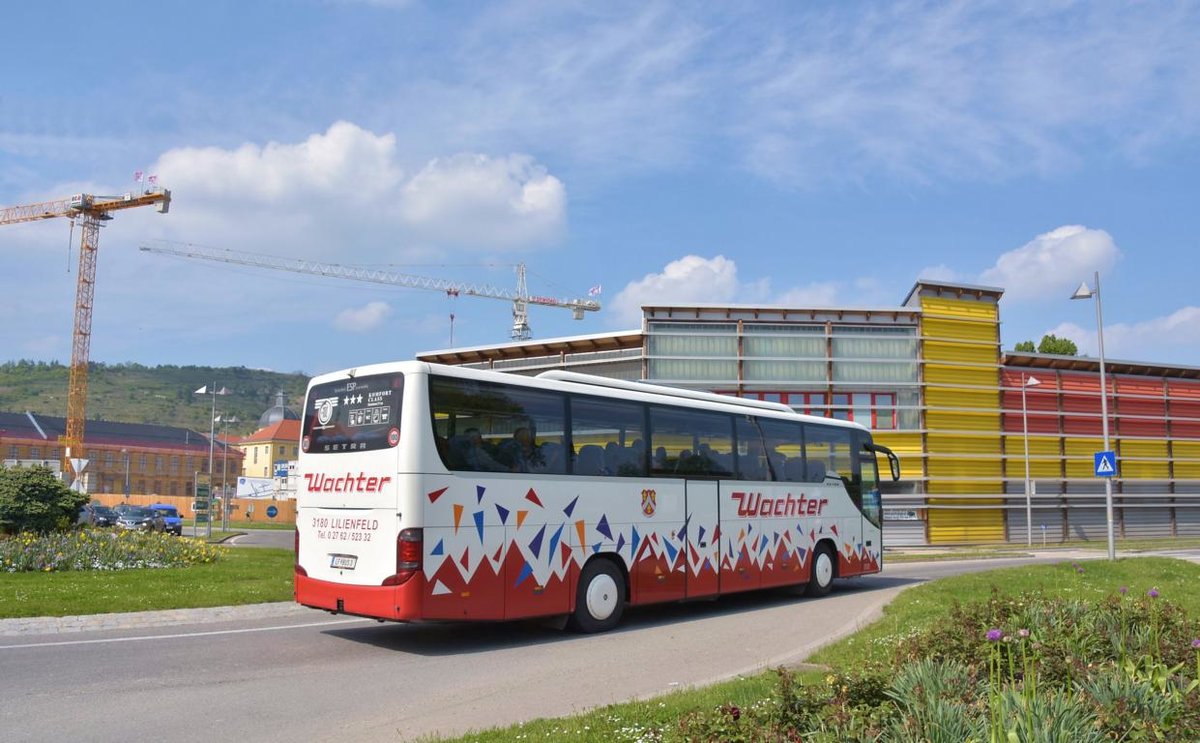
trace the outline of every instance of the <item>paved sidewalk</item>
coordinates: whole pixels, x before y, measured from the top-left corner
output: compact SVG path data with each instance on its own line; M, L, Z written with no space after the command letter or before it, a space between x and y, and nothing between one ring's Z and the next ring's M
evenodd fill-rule
M291 602L276 602L249 605L84 615L57 617L41 617L0 619L0 636L39 635L53 635L88 631L164 627L228 621L242 621L262 618L304 616L319 617L320 612Z

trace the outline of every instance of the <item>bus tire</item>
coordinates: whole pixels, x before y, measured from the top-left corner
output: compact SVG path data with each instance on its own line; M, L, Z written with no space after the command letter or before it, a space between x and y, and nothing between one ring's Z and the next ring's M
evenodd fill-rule
M606 631L616 626L619 622L624 609L625 597L625 583L620 570L609 560L601 558L592 560L584 566L579 579L574 610L570 618L570 626L579 632L590 633Z
M830 592L836 572L836 565L831 548L825 543L821 543L814 551L809 580L806 593L810 596L824 596Z

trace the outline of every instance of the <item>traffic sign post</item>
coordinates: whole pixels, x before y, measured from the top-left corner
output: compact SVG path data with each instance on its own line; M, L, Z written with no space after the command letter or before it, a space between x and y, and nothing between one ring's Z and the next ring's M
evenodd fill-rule
M207 525L207 537L211 537L211 520L210 516L211 498L211 489L209 477L206 473L196 472L194 482L194 499L193 508L195 515L193 522L193 537L197 536L198 524L202 519Z
M1115 476L1117 471L1116 464L1116 456L1114 451L1103 451L1094 453L1094 476L1111 478Z

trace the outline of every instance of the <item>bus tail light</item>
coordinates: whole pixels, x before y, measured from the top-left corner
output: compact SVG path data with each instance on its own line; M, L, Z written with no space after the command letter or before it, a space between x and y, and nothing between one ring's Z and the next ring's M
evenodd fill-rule
M294 556L295 560L294 565L294 572L298 575L307 577L307 571L299 564L300 538L298 527L294 532Z
M384 580L382 585L389 586L398 586L405 583L421 570L423 557L423 530L419 528L402 529L397 538L396 551L396 572Z

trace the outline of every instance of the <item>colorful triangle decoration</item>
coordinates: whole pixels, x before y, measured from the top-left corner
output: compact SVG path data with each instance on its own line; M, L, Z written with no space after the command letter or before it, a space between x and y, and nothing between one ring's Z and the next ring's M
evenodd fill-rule
M611 530L607 521L606 515L602 515L600 520L596 527L597 531L607 537L607 539L612 540L613 538Z
M533 573L532 568L527 561L523 566L516 580L514 587L519 586Z
M481 543L483 541L484 523L484 511L478 511L473 513L473 517Z
M432 589L431 594L435 596L448 594L451 593L450 589L445 586L441 581L436 581Z
M435 546L432 549L430 553L433 556L440 556L444 554L444 540L439 540Z
M462 516L465 508L460 504L453 504L453 518L455 535L457 534L460 524Z
M448 487L445 487L438 490L428 493L427 496L431 504L435 502L448 490Z
M509 514L509 510L498 504L494 504L496 509L502 525L506 525Z
M486 487L484 486L476 486L477 494L477 503L481 503Z
M459 560L459 564L465 569L469 569L469 549L464 549L463 555Z
M578 500L578 495L564 508L564 514L569 518L572 514Z
M544 507L542 503L534 490L532 488L528 490L525 499L535 504L540 507Z
M552 535L548 549L548 554L552 554L554 551L560 540L563 529L566 524L560 525L553 535Z
M520 528L529 512L526 510L518 510L517 517L517 527Z
M585 521L581 520L575 521L575 526L578 537L578 543L581 548L586 547L586 534Z
M540 558L540 552L545 530L544 524L529 545L531 551L535 557Z

